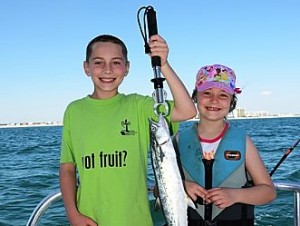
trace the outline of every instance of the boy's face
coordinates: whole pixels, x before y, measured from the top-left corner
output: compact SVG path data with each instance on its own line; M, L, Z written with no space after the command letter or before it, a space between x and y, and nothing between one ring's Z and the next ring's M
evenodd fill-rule
M127 74L129 69L129 62L126 62L124 57L122 53L122 48L117 44L109 42L98 42L93 45L92 49L92 53L90 58L88 62L84 61L84 69L86 74L91 77L94 85L94 92L91 97L99 99L114 97L117 94L119 85L121 84L124 78Z

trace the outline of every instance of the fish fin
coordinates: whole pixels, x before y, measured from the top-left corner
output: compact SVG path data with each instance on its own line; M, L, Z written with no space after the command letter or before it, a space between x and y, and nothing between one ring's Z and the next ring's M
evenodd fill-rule
M187 200L188 206L194 209L196 209L196 207L193 201L190 197L187 196Z
M156 198L155 201L154 206L154 210L157 211L160 209L161 209L161 203L159 198Z

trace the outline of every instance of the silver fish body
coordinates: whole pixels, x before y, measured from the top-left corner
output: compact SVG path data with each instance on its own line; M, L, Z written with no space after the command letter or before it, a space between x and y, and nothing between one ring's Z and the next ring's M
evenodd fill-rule
M149 118L150 125L151 147L151 155L153 168L159 193L159 196L165 218L169 226L187 226L188 224L187 216L188 200L182 181L176 158L176 153L172 141L170 134L168 125L163 115L159 115L159 122L156 122L150 119Z

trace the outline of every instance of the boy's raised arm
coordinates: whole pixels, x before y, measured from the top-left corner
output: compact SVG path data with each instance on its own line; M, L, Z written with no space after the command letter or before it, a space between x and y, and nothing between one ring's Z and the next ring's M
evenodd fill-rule
M150 36L149 44L151 51L150 56L159 56L161 60L161 71L168 84L174 100L174 109L171 114L171 121L181 121L193 118L197 112L194 104L185 86L176 73L172 68L167 60L169 49L167 44L165 40L161 36L157 35Z

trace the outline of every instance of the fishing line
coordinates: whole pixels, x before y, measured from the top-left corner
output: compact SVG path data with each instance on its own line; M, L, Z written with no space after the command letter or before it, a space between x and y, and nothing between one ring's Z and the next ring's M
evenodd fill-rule
M147 13L152 7L153 6L148 6L146 7L144 6L140 8L137 13L137 19L140 31L141 34L144 42L145 54L150 53L150 48L148 44L147 34L146 25L146 17ZM144 24L143 28L142 28L140 20L140 14L143 9L144 11L143 24Z

